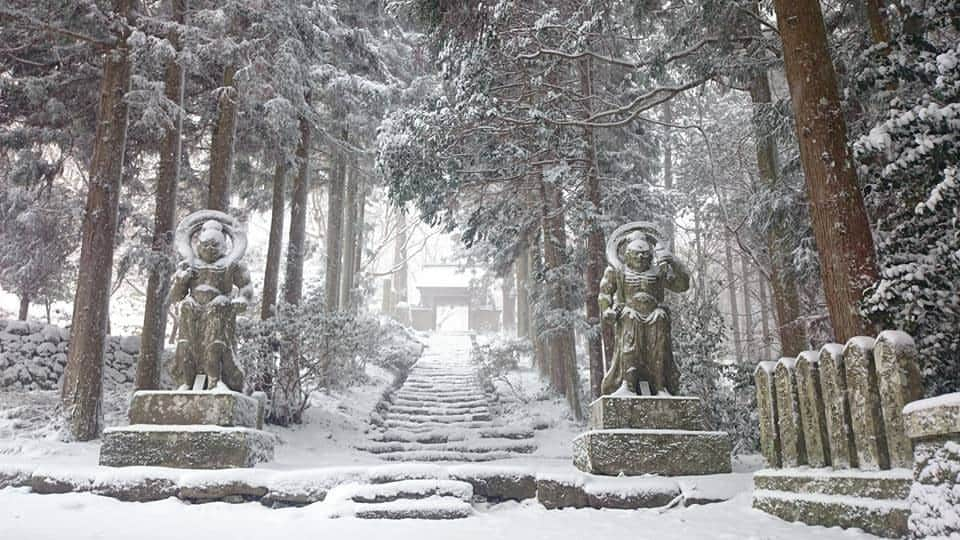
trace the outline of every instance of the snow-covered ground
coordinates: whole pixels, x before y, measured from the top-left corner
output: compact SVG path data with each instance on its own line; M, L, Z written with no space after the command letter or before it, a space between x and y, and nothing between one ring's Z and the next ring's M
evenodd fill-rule
M760 466L759 460L750 456L734 460L734 474L676 479L687 493L696 492L706 498L731 498L728 502L663 510L547 510L534 500L477 506L473 516L465 520L441 521L405 520L390 522L349 518L332 519L330 504L318 503L301 508L270 509L256 502L238 504L216 503L193 505L174 498L148 503L130 503L88 493L36 495L23 488L0 489L0 540L124 538L153 539L214 537L240 539L342 537L389 532L391 539L549 538L695 538L725 539L873 538L865 533L787 523L750 508L751 472ZM384 465L377 455L356 450L369 441L369 417L392 377L369 363L369 382L340 393L315 395L304 424L293 428L269 428L281 439L274 461L240 473L261 477L301 470L307 475L322 474L324 468ZM530 473L563 477L581 475L571 464L571 439L585 427L572 419L563 400L550 396L530 365L521 364L519 371L509 373L509 384L496 382L502 401L495 409L503 422L534 424L537 449L532 454L475 466L520 468ZM56 392L33 392L20 396L0 392L0 468L62 468L88 475L97 468L99 443L63 443L57 436ZM425 354L442 355L454 351L464 355L467 337L462 335L432 336ZM118 396L107 422L122 423L123 396ZM595 478L598 483L616 479Z
M91 494L35 495L22 488L0 490L0 538L23 540L53 540L120 539L157 540L206 538L257 539L373 538L388 535L391 540L524 539L605 539L628 538L665 540L676 539L796 540L814 538L822 540L874 538L858 531L806 526L782 521L750 508L750 493L744 493L729 502L668 510L547 510L534 501L504 503L483 508L466 520L436 521L414 520L385 521L348 518L330 519L320 504L300 508L270 509L256 503L233 504L219 503L192 505L173 499L147 503L127 503Z

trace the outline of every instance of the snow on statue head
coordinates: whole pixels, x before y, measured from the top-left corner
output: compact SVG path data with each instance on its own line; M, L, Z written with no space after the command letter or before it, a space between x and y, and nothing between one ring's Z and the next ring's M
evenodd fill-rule
M175 237L175 246L182 259L175 275L171 295L173 302L181 301L181 314L176 356L175 378L182 389L227 388L242 392L244 385L244 374L235 360L235 320L238 313L244 311L252 299L252 286L248 270L241 260L246 248L246 235L240 223L232 217L220 211L204 210L189 215L178 226Z

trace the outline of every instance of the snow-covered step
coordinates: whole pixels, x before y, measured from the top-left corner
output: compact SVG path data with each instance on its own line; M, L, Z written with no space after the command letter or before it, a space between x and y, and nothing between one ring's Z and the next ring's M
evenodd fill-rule
M385 423L388 428L407 429L413 431L427 431L432 429L448 427L455 427L461 429L480 429L494 427L492 421L478 421L450 423L436 422L422 422L418 423L392 420L388 419Z
M443 402L435 400L413 399L401 398L397 397L391 404L396 406L417 407L487 407L489 403L487 399L479 399L471 401L463 401Z
M417 406L397 405L392 405L387 408L388 414L406 414L423 415L430 414L445 415L468 414L489 414L489 408L486 406L468 406L466 407L453 405L436 407Z
M496 426L490 428L478 430L479 437L484 438L501 438L517 440L520 439L529 439L535 437L532 428L521 426Z
M385 503L358 505L353 512L354 517L362 519L419 519L436 520L459 519L470 517L473 513L473 507L468 503L454 497L431 497L423 500L401 500Z
M381 459L388 461L406 461L439 462L449 461L454 462L480 462L513 458L518 454L510 452L497 451L495 452L479 453L448 451L442 451L420 450L421 451L400 452L380 454Z
M389 420L416 423L436 423L451 424L478 421L488 421L492 419L489 411L483 413L461 414L419 414L395 413L391 411L387 417L388 422Z
M399 452L428 451L461 452L473 453L496 452L510 452L528 454L536 451L536 446L529 442L516 441L507 439L473 439L460 441L431 444L425 444L413 442L393 442L375 443L362 447L361 449L374 454L383 454Z
M455 393L445 392L415 392L404 390L400 390L396 395L397 399L427 401L439 403L460 403L473 402L486 399L485 395L479 392L459 392Z

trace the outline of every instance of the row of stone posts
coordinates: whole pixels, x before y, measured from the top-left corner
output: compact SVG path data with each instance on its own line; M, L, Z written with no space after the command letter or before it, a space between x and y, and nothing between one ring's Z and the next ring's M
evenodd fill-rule
M911 443L905 432L902 412L905 404L920 398L922 391L916 346L910 336L900 331L884 331L876 338L854 337L845 344L827 344L818 351L804 351L796 358L782 358L776 362L761 362L754 373L760 421L761 451L771 468L787 468L805 465L812 467L855 468L870 470L911 467L913 462Z

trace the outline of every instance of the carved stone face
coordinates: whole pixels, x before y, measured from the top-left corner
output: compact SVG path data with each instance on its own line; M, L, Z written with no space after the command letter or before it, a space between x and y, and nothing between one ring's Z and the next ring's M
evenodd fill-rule
M642 236L639 236L632 240L625 246L624 253L624 261L629 268L635 271L646 271L651 267L653 258L654 246L648 239Z
M227 250L227 242L220 223L211 220L204 224L199 236L197 247L197 255L206 263L211 264L215 262L225 255Z

